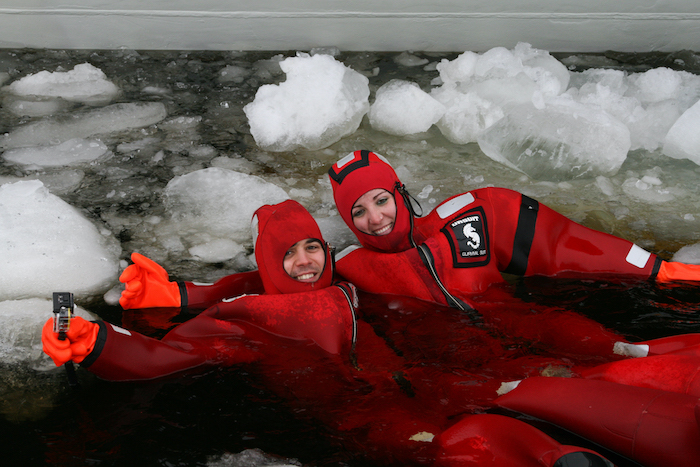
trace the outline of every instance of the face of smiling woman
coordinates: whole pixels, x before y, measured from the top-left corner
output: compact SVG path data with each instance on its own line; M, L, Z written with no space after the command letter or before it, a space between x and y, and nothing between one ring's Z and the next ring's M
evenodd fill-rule
M318 240L309 238L298 242L288 249L284 256L283 265L285 271L293 278L301 282L315 282L319 279L324 268L326 255L322 245Z
M386 190L379 188L368 191L355 202L352 208L352 217L355 227L362 232L371 235L377 236L386 235L392 231L396 216L396 206L394 196Z

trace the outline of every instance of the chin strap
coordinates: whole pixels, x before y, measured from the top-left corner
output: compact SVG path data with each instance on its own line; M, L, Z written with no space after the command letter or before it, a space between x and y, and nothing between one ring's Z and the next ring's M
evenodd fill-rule
M395 184L395 191L399 193L403 199L404 203L408 210L410 215L410 225L409 240L412 247L418 247L413 237L414 227L414 217L423 217L423 209L419 202L409 193L404 184L397 181ZM418 213L418 209L420 210L420 214Z

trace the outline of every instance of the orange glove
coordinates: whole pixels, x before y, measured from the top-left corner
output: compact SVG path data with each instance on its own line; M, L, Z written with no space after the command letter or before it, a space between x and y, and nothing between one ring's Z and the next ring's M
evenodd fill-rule
M43 327L42 332L42 342L44 352L52 358L56 366L60 366L71 360L79 364L94 348L100 326L96 323L88 321L80 317L71 318L70 326L67 332L65 340L60 340L58 333L53 332L53 319L49 318Z
M164 268L148 258L138 253L132 253L131 258L134 263L126 268L118 279L126 284L126 288L122 293L119 302L124 309L160 307L179 307L181 303L181 296L178 284L169 280L168 274Z
M676 281L700 281L700 265L687 264L678 262L670 262L662 261L656 278L657 282L662 283Z

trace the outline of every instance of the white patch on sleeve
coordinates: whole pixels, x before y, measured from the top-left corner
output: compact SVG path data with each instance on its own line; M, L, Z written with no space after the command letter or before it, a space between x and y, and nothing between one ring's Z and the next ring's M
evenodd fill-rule
M129 332L129 331L120 327L116 326L113 324L109 323L115 332L119 333L129 336L133 335Z
M458 196L442 204L435 209L437 213L442 220L452 215L460 210L464 207L472 203L475 199L472 194L469 192Z
M651 255L651 253L634 244L631 248L626 258L627 262L639 268L644 268Z

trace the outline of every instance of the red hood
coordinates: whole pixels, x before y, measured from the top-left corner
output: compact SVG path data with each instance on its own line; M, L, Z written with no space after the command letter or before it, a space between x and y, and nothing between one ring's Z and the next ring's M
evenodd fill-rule
M259 208L255 213L252 220L252 225L255 256L261 278L267 294L281 294L306 292L326 288L332 284L333 277L333 267L329 249L323 238L317 223L304 207L291 199L275 205L265 205ZM319 280L313 283L306 283L295 280L285 272L283 265L284 256L287 250L296 243L307 238L317 239L322 243L326 256L324 269Z
M366 150L357 150L338 161L329 169L329 175L336 205L341 216L350 229L354 232L360 242L364 247L383 252L397 252L411 248L411 214L405 203L404 198L397 192L397 188L403 186L391 165L382 156ZM359 197L370 190L379 188L384 189L393 194L397 207L397 211L394 228L390 234L383 236L374 236L359 231L355 226L352 219L352 207Z

